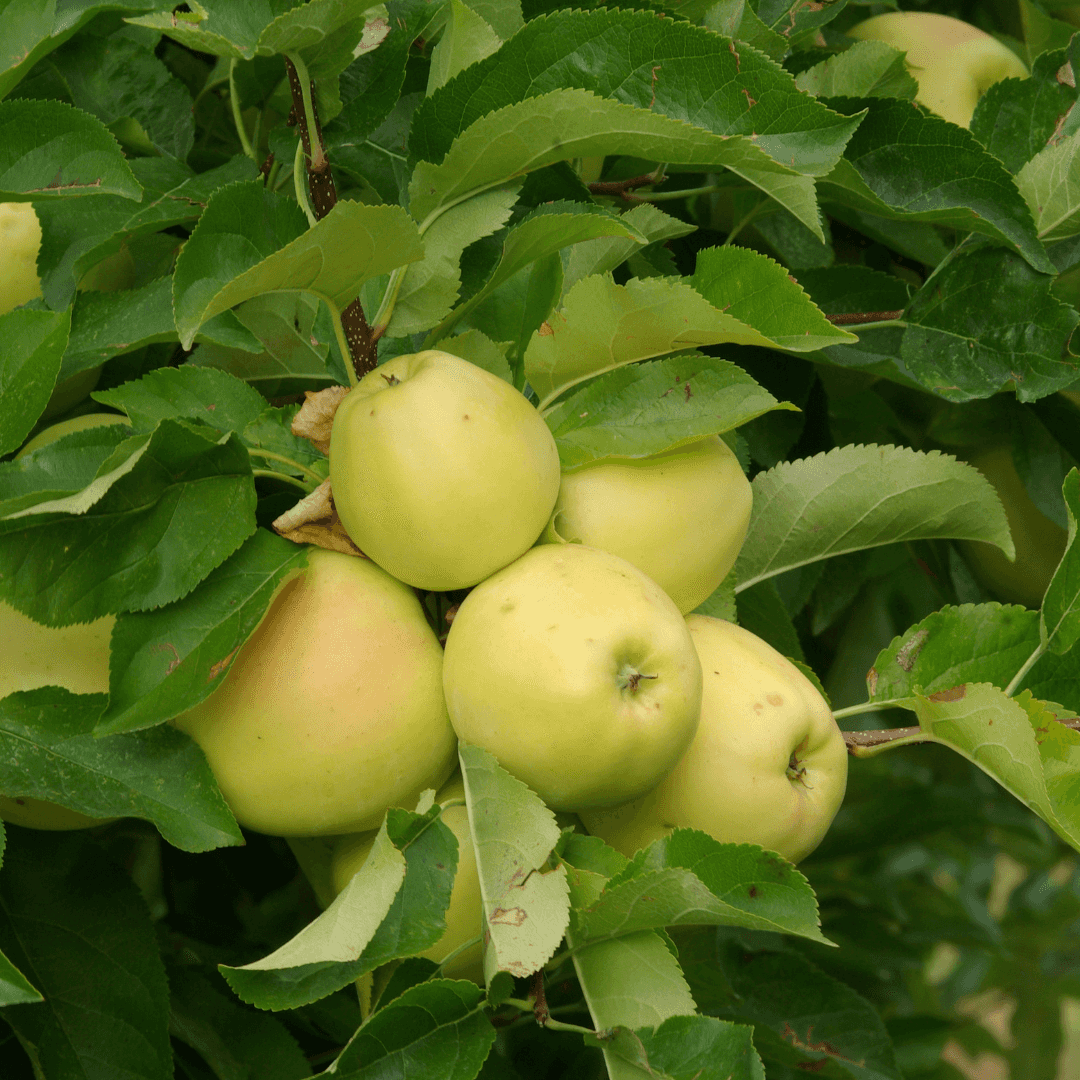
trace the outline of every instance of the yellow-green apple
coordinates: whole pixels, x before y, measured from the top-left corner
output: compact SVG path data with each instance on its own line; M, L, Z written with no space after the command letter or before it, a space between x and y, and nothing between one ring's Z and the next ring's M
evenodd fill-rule
M701 720L692 745L668 775L648 794L616 809L581 813L585 827L627 856L680 827L698 828L722 842L757 844L797 863L821 842L842 802L846 787L847 757L845 741L823 696L791 662L754 634L729 622L694 614L686 620L704 672Z
M649 457L602 459L564 473L553 514L542 539L546 542L577 542L617 554L642 570L666 591L685 615L710 596L734 564L747 532L753 492L735 455L719 437L712 436Z
M0 666L0 699L14 692L46 686L61 686L75 693L107 693L109 688L109 645L114 616L106 616L89 623L54 628L41 625L0 601L0 641L3 645ZM104 819L96 819L42 800L25 797L0 796L0 819L27 827L42 829L76 829L102 824Z
M441 819L453 832L458 844L458 864L448 908L445 914L446 930L437 942L419 955L438 963L471 940L482 936L484 928L482 901L478 873L466 806L464 784L459 772L437 793L436 802L461 801L462 805L442 809ZM341 837L337 842L332 855L331 868L334 892L339 894L364 863L373 845L377 833L370 832ZM443 977L470 979L484 985L482 944L478 942L455 957L442 972Z
M858 23L847 32L850 36L863 40L881 41L905 52L907 65L919 86L916 99L943 118L963 127L968 127L979 99L991 85L1005 78L1029 76L1027 68L1014 52L987 33L961 20L939 14L920 12L889 12Z
M439 787L454 768L456 743L441 691L442 651L414 592L368 560L318 548L308 550L308 567L281 587L257 629L241 647L221 684L205 701L173 721L202 747L221 789L241 826L279 836L313 836L361 831L378 827L388 806L412 806L423 789Z
M1045 516L1030 499L1018 474L1009 446L997 446L971 457L970 461L995 488L1003 504L1016 551L1015 561L1011 562L996 546L982 542L966 541L959 545L980 583L1005 600L1038 608L1066 547L1067 531Z
M362 551L400 580L424 589L443 591L475 585L528 550L543 531L559 490L559 460L552 434L534 407L511 385L478 367L445 352L430 350L393 359L367 374L346 396L334 417L329 456L334 505L348 534Z
M574 544L537 546L474 589L462 603L449 630L444 665L444 686L451 719L459 738L492 752L502 766L533 789L552 809L573 811L619 804L648 790L674 765L693 737L700 709L701 669L685 622L674 603L653 581L627 561L599 549Z
M4 314L42 294L36 264L42 234L39 221L31 203L27 202L0 202L0 314Z

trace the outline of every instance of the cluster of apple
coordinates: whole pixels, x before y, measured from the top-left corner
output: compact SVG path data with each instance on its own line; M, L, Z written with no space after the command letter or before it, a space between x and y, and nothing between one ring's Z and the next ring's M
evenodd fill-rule
M215 693L174 722L200 744L238 821L251 829L289 837L332 837L332 871L338 891L363 863L388 806L412 806L423 789L437 789L439 802L462 799L462 778L455 770L458 738L484 748L555 810L577 814L588 829L628 855L681 825L703 829L722 841L755 842L797 861L818 845L844 796L846 745L826 703L805 675L763 641L732 623L689 613L710 595L732 566L748 527L752 491L733 452L716 435L643 459L605 459L562 475L554 439L537 410L510 384L453 355L430 351L394 359L370 373L346 395L334 417L330 446L330 476L336 510L348 534L367 558L312 547L306 571L286 583ZM445 811L462 851L445 937L431 951L437 959L478 934L482 915L466 810L458 805ZM471 590L455 613L443 650L414 590ZM476 975L476 952L457 958L454 973Z

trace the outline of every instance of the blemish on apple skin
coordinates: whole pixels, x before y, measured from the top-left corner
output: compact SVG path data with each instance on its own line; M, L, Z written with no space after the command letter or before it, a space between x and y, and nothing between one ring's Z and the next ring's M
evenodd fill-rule
M464 414L462 419L466 421L469 420L469 416L468 414Z
M760 714L763 711L764 707L763 703L756 702L753 707L755 712Z
M784 700L782 696L775 694L768 694L767 699L768 703L776 707L782 706L784 704Z

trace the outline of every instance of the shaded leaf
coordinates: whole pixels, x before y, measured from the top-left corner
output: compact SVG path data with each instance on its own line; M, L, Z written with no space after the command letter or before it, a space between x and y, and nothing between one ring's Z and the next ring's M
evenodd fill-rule
M30 433L47 406L55 384L68 338L70 323L70 311L54 312L18 309L0 316L0 339L5 343L0 358L0 397L5 405L0 417L0 454L6 454L18 448Z

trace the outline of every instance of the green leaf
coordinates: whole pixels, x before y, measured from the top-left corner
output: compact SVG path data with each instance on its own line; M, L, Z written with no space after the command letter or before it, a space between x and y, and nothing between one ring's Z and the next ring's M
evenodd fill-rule
M283 1024L272 1016L241 1006L217 979L217 985L195 968L171 963L167 969L170 994L170 1031L173 1036L194 1049L221 1080L243 1080L257 1076L261 1080L306 1080L312 1072L298 1044Z
M76 695L56 686L17 692L0 701L0 789L9 796L40 799L95 818L135 817L150 821L167 841L182 850L196 852L243 843L241 833L226 805L200 748L187 736L168 725L142 732L97 738L93 729L106 704L106 695Z
M120 614L113 630L110 653L110 701L96 728L98 735L137 730L171 719L204 700L220 684L239 648L255 629L280 585L305 564L306 550L260 528L231 556L183 599L154 611Z
M1028 161L1016 175L1016 183L1031 210L1039 237L1047 243L1080 234L1080 131L1071 136L1045 148Z
M255 297L236 308L230 315L249 330L262 347L256 354L239 348L206 343L193 352L185 365L213 368L235 376L258 390L264 398L273 399L346 382L346 374L337 372L333 328L326 308L316 297L302 293L273 293ZM203 327L214 327L219 316Z
M563 249L564 293L578 281L585 277L612 272L633 253L640 250L642 242L634 235L604 237L581 242L570 248ZM636 205L622 215L621 220L642 236L645 244L660 243L687 235L695 231L695 226L664 213L648 202Z
M738 593L736 601L737 623L767 642L783 655L797 663L805 662L805 655L793 620L778 592L775 579L770 578Z
M779 402L735 363L692 353L621 367L604 375L551 408L544 417L557 442L562 469L568 470L602 457L646 457L702 437L726 432L772 409L796 407Z
M828 174L859 121L841 117L799 92L791 75L755 50L736 50L729 40L686 21L657 18L653 13L601 9L589 12L563 11L533 19L498 51L434 94L417 110L410 139L411 157L434 163L442 161L453 141L489 111L559 91L575 89L675 120L732 141L749 140L777 162L807 176ZM625 152L654 160L685 161L678 154L657 156L640 149ZM580 151L564 158L602 151Z
M130 164L144 190L141 205L119 196L103 195L88 201L56 200L35 203L43 234L38 264L45 301L55 310L70 304L82 275L102 259L117 252L133 240L171 226L196 221L215 189L225 184L254 177L256 167L250 159L240 154L222 166L197 175L181 163L164 158L135 158Z
M231 185L213 197L177 261L174 284L176 322L184 347L189 347L197 330L207 319L261 293L280 291L306 291L319 296L340 311L354 298L365 281L422 257L422 250L415 227L401 207L368 205L341 200L315 227L305 231L305 218L295 203L267 191L259 181Z
M478 330L471 329L453 337L443 339L436 344L437 347L468 361L511 383L513 379L506 355L510 342L497 343Z
M276 1010L297 1007L320 999L391 960L417 954L435 943L445 930L444 913L448 906L457 864L457 847L454 835L438 818L440 808L436 805L422 815L391 807L369 859L329 909L271 956L244 967L221 967L226 980L241 999L260 1008ZM400 859L404 855L404 882L400 875Z
M142 196L142 190L114 137L99 120L60 101L14 100L0 102L0 200L38 201L84 195L115 195L138 202Z
M400 337L430 329L450 312L459 296L461 284L460 264L462 253L468 245L501 229L509 219L520 190L520 180L481 193L452 208L436 220L423 236L424 258L404 269L396 301L386 332L389 337Z
M918 83L907 70L903 52L881 41L857 41L850 48L803 71L796 76L795 81L798 88L817 97L875 97L896 98L910 101L914 100L918 90Z
M1006 79L992 85L980 99L971 122L970 131L1013 174L1054 140L1074 133L1080 123L1080 114L1075 107L1080 95L1075 74L1080 62L1080 42L1075 39L1070 49L1056 48L1036 56L1028 80Z
M876 701L900 699L917 691L931 694L964 683L991 683L1005 687L1039 645L1039 613L1020 606L987 603L978 605L947 606L925 618L894 639L878 656L867 677L870 699Z
M46 625L63 625L121 611L145 611L181 598L236 549L254 530L255 493L248 454L236 436L221 436L212 429L177 420L164 420L150 437L133 437L122 444L90 483L64 498L40 499L30 506L0 514L0 593L15 607ZM0 497L5 493L5 480L20 477L19 462L0 465ZM42 451L31 455L25 468L32 469Z
M1057 710L1023 690L1016 698L1007 697L1002 689L989 684L966 683L929 695L915 693L901 703L916 713L922 733L920 737L949 747L975 764L1050 825L1061 838L1080 851L1080 801L1076 797L1077 777L1080 773L1080 734L1058 723Z
M194 141L195 129L191 94L149 47L121 36L105 37L87 33L76 38L54 54L52 61L70 94L72 104L110 126L129 117L140 126L142 136L150 142L140 148L151 153L151 148L182 161L186 160Z
M897 220L927 221L985 235L1014 249L1036 270L1054 272L1035 230L1034 222L1008 171L966 131L909 103L880 98L831 98L829 104L839 111L853 113L868 108L869 114L846 146L844 158L819 185L820 197L858 210Z
M1080 547L1077 543L1077 523L1080 518L1080 472L1074 467L1066 478L1063 491L1068 517L1068 545L1064 556L1052 579L1043 602L1040 621L1041 637L1053 652L1060 655L1069 652L1080 638Z
M766 1080L762 1064L754 1045L754 1028L713 1018L696 1016L672 1016L658 1026L630 1031L622 1027L600 1040L587 1040L603 1048L606 1054L618 1058L621 1066L633 1065L633 1072L617 1074L656 1078L660 1080Z
M1053 278L1034 270L1015 254L998 247L980 245L957 256L930 278L913 298L904 317L906 323L900 353L903 365L925 388L950 401L964 401L987 397L1006 388L1014 389L1019 401L1034 401L1068 385L1076 378L1076 364L1069 360L1068 343L1080 317L1074 309L1057 299L1051 290Z
M0 11L0 99L5 98L37 62L72 36L97 14L110 9L147 10L157 6L157 0L107 0L95 3L91 0L61 6L61 14L57 15L54 3L41 3L36 0L7 3Z
M643 245L648 239L623 218L594 205L558 201L546 203L536 208L506 233L499 259L486 283L452 314L456 321L481 304L514 275L531 263L576 244L606 237L624 238Z
M501 39L485 19L472 8L458 0L450 0L448 18L439 41L432 52L427 91L428 96L466 68L495 52L501 46Z
M484 1011L484 991L471 982L439 979L408 988L371 1017L356 1033L329 1070L337 1080L389 1080L407 1077L437 1077L441 1080L475 1080L495 1041L495 1030Z
M98 366L112 358L153 343L179 340L172 312L172 278L162 277L141 288L116 292L83 292L78 295L72 316L71 336L63 357L61 379ZM258 349L260 342L229 312L224 312L200 327L195 340L240 349L250 354Z
M778 62L789 52L789 43L786 37L770 28L758 15L751 0L721 0L709 6L704 16L704 25L715 32L752 46Z
M24 309L18 309L0 316L0 339L5 343L0 358L0 397L5 405L0 417L0 454L8 454L22 444L47 406L59 373L62 356L67 345L70 320L70 311L53 312Z
M5 1007L1 1012L44 1077L124 1076L148 1080L171 1080L173 1073L168 1027L168 988L154 928L145 903L127 874L81 833L54 833L30 830L11 830L4 872L0 876L0 947L40 988L46 1003Z
M686 280L659 278L629 280L625 286L616 285L606 274L581 279L564 297L561 308L532 337L525 353L525 370L530 384L540 397L543 410L562 393L585 380L631 363L692 347L729 342L772 345L777 343L740 319L715 307ZM775 272L786 278L783 269L763 256L747 251L748 260L737 255L729 262L706 259L701 269L703 286L711 291L729 287L734 294L726 303L737 304L741 311L785 329L784 343L791 348L815 348L828 339L824 334L798 336L796 329L808 320L816 327L820 322L829 327L799 288L788 282L792 292L778 319L764 311L760 293L755 294L753 287L774 282ZM739 297L739 278L731 271L743 262L751 270L743 280L750 287ZM833 341L848 337L844 331L833 331Z
M485 978L489 984L497 971L507 971L516 977L525 977L539 969L551 958L562 939L569 920L568 890L565 866L550 867L546 864L561 834L552 813L531 790L503 769L491 754L478 747L459 742L459 753L486 922L484 957Z
M437 165L421 160L416 164L409 187L409 212L425 227L448 207L471 195L556 162L584 156L622 154L717 169L726 168L765 191L821 236L813 179L773 160L754 142L742 135L722 136L684 122L604 98L583 89L560 89L487 113L464 130Z
M692 937L680 935L678 944L689 957L686 973L702 1011L728 1020L753 1024L757 1049L768 1065L855 1080L902 1080L889 1034L875 1007L840 980L820 970L795 951L748 951L740 941L711 940L703 931ZM728 982L727 993L716 993L714 988L721 978Z
M1014 549L1004 512L993 488L974 468L936 451L925 453L893 446L846 446L809 458L783 463L756 476L753 482L754 503L748 534L736 564L737 592L792 568L848 552L916 539L942 538L975 539L993 543L1011 556Z
M126 21L160 32L195 51L228 58L250 59L256 54L260 35L272 22L276 16L283 15L296 6L296 0L269 0L259 4L237 3L233 0L204 0L188 5L191 11L175 15L170 12L160 12Z
M0 1008L11 1005L38 1003L44 1000L41 994L31 985L17 968L0 951Z
M734 926L792 934L828 944L821 932L816 899L806 879L798 870L772 853L750 844L723 844L694 829L678 829L638 853L610 883L597 902L583 912L576 911L575 937L584 929L589 936L616 933L621 919L648 920L647 910L636 911L636 905L651 906L650 896L654 896L658 906L670 903L683 891L688 909L680 914L675 903L669 909L676 917L653 926L708 924ZM698 915L689 910L692 904L700 903L709 894L712 898ZM651 893L648 881L657 888Z

